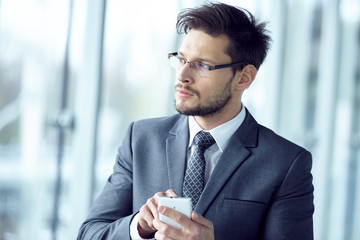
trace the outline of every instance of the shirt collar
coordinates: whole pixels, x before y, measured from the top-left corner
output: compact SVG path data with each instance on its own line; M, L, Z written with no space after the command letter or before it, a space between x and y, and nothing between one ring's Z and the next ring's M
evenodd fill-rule
M239 114L232 119L208 131L212 136L215 140L221 152L223 152L227 145L231 137L240 126L244 120L246 116L246 112L244 108L243 106ZM191 147L194 138L196 134L202 130L203 130L198 124L193 116L188 117L189 125L189 132L190 130L189 139L189 143L188 147Z

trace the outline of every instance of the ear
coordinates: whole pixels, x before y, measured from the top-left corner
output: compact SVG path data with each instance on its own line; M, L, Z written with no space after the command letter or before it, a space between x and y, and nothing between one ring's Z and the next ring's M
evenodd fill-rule
M255 78L257 73L257 69L253 65L249 64L250 65L246 65L242 70L238 71L237 70L236 77L237 75L235 87L236 88L239 90L243 91L249 87Z

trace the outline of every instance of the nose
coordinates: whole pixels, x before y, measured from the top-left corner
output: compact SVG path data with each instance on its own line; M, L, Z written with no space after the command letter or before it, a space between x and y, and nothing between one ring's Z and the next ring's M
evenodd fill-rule
M177 80L183 83L189 83L193 82L193 75L191 67L192 67L190 63L188 61L183 67L177 70Z

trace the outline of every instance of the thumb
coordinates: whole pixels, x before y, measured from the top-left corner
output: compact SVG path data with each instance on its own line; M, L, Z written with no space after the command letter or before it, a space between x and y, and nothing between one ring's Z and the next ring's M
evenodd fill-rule
M201 215L193 211L192 210L191 216L191 220L207 228L213 229L213 223L205 218Z

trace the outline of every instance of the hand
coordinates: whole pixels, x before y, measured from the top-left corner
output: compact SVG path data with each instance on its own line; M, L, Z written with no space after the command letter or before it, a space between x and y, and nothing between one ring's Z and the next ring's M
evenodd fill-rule
M163 206L158 206L158 212L160 212L166 216L174 220L178 223L183 226L183 229L181 230L174 228L160 221L158 218L154 219L154 223L153 226L158 230L155 235L155 238L159 240L172 239L178 239L205 240L214 240L214 230L212 222L206 219L202 215L198 214L193 211L191 214L191 219L180 213L170 208Z
M138 215L138 227L137 227L139 234L142 238L144 238L148 237L156 231L157 231L153 224L153 220L159 218L158 209L157 211L158 203L158 197L160 196L177 197L179 196L171 189L170 189L165 192L160 192L156 193L153 197L149 198L146 203L141 207L139 212Z

